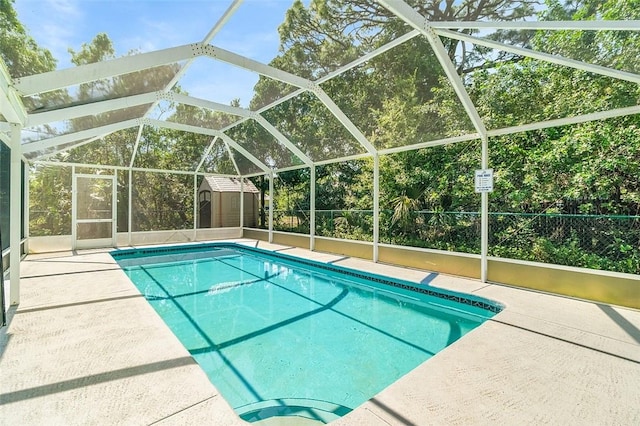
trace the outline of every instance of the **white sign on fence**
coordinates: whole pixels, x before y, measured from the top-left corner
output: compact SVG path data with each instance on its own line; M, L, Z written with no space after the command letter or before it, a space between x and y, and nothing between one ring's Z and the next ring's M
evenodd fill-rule
M489 192L493 192L493 169L483 169L475 171L475 193Z

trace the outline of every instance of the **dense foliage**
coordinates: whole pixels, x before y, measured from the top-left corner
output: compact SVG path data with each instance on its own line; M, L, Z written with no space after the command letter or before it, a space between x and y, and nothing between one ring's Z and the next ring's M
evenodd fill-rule
M492 255L640 273L640 225L639 214L640 117L636 115L490 138L490 164L496 172L496 188L490 199L491 220L490 239ZM417 37L322 86L377 147L382 149L472 133L473 129L452 87L448 84L427 41ZM381 159L381 242L472 252L479 252L479 198L473 191L473 170L480 167L480 142L472 141L384 155ZM488 130L636 105L640 97L639 85L561 66L445 40L446 46ZM282 52L273 64L311 76L324 75L338 66L323 55L347 44L360 53L370 51L407 29L369 1L319 1L312 1L308 9L297 1L281 28ZM639 71L640 35L636 32L565 31L501 32L483 36L574 59L631 72ZM356 168L364 174L351 181L348 177L354 162L329 165L344 195L320 208L334 211L318 212L317 234L371 240L371 161L358 162ZM505 2L491 2L495 9L481 12L492 19L509 19L537 15L540 20L638 19L640 2L612 1L549 2L540 14L521 1L517 10ZM309 181L299 181L303 171L281 174L286 190L278 194L276 208L284 211L283 229L306 230L305 220L291 221L295 208L305 210ZM449 3L445 12L428 2L415 2L423 14L438 19L465 19L480 2ZM332 194L336 185L318 177L317 194ZM287 124L301 135L306 133L305 121L293 119ZM356 25L354 20L373 13L355 33L342 31ZM280 108L287 117L295 100Z

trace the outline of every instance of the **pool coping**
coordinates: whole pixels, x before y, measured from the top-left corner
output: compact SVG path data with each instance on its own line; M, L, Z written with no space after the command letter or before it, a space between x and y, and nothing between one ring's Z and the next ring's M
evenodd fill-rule
M22 263L23 289L22 304L12 312L10 327L3 329L0 342L0 368L3 372L0 394L0 416L8 423L104 424L106 420L126 424L203 424L215 419L221 425L244 425L197 366L189 362L188 353L135 289L105 250L30 256ZM428 285L466 293L504 303L504 310L332 425L456 424L509 423L634 424L640 420L640 311L577 300L439 274ZM397 274L417 283L431 272L374 263L367 261L239 238L236 243L294 255L378 274Z

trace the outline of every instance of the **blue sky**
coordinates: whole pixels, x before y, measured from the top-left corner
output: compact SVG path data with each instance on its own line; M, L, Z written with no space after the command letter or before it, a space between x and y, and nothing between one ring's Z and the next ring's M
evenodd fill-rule
M121 56L133 50L145 52L201 41L231 4L230 0L17 0L15 5L19 18L39 45L50 50L58 60L58 68L67 68L71 66L68 48L78 51L83 43L88 43L100 32L106 32L113 42L117 55ZM212 44L265 63L269 62L278 52L279 40L277 30L293 0L244 0L241 6L213 40ZM233 98L240 97L242 106L248 106L257 75L204 58L198 58L185 76L182 86L193 95L228 104Z

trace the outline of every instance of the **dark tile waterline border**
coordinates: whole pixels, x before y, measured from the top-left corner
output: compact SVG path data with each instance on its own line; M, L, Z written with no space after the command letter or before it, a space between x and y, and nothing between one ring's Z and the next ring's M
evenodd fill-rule
M197 252L209 249L224 248L256 253L283 260L353 277L423 294L483 309L495 313L501 312L504 308L502 304L482 298L476 297L468 294L455 292L443 289L436 289L408 281L386 277L378 274L368 273L345 267L312 260L237 243L221 242L203 243L145 248L119 249L109 252L114 259L142 257L149 255L179 253Z

